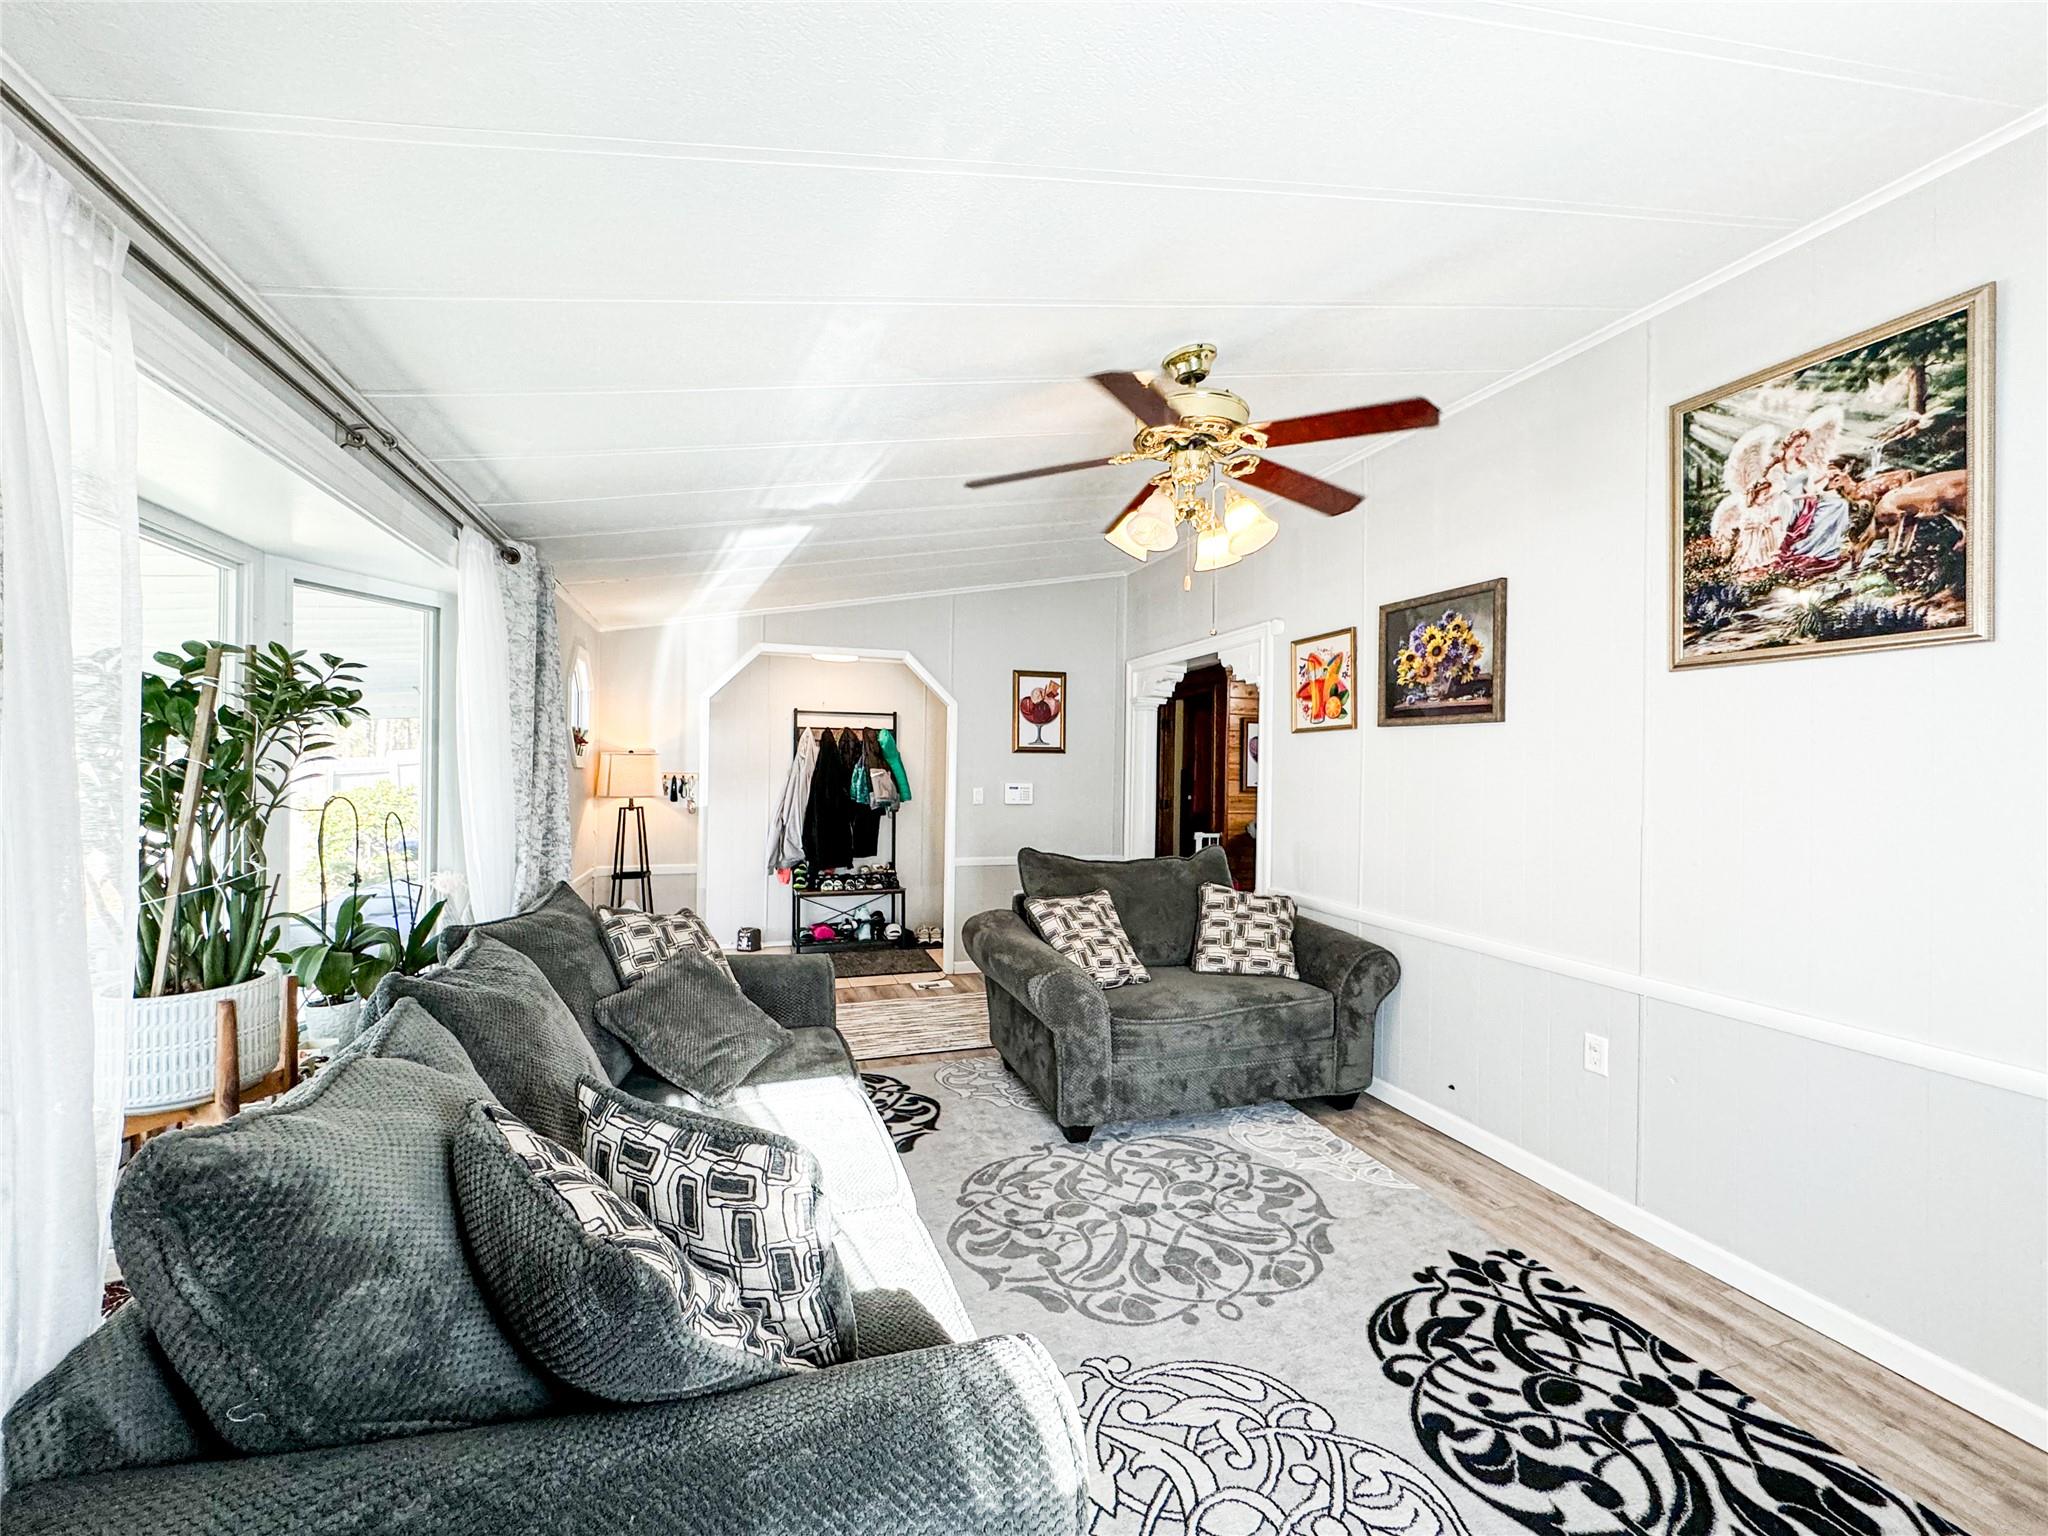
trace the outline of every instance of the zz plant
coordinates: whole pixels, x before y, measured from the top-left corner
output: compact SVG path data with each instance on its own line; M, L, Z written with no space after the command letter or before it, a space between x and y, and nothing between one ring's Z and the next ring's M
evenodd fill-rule
M303 760L333 748L339 732L366 715L358 665L324 652L318 658L274 644L258 647L220 646L223 655L239 657L239 680L216 702L172 928L168 990L186 992L232 986L254 978L280 941L275 909L280 881L268 873L265 845L274 816L285 806L292 777ZM148 995L161 932L167 883L191 743L197 728L208 644L189 640L178 652L159 652L156 659L171 675L144 674L141 711L141 912L135 994Z

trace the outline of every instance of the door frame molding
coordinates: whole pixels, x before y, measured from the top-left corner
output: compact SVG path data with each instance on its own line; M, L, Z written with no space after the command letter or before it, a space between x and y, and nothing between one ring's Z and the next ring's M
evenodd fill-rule
M1283 772L1284 751L1275 753L1280 734L1266 732L1263 726L1281 715L1270 706L1284 688L1281 621L1273 619L1225 631L1197 636L1128 660L1125 668L1125 746L1123 856L1128 859L1152 856L1156 835L1158 714L1193 663L1214 656L1234 678L1257 685L1260 705L1254 718L1261 726L1258 834L1255 840L1255 884L1263 890L1271 885L1273 852L1284 818L1281 799L1272 791Z

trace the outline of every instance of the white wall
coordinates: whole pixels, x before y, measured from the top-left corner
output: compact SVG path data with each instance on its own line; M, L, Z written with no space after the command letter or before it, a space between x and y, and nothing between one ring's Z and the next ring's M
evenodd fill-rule
M652 747L666 772L698 769L698 707L706 690L757 643L778 642L829 649L901 649L912 653L959 702L959 802L956 809L956 923L987 907L1005 905L1015 887L1014 855L1025 844L1085 854L1108 854L1120 845L1122 582L1096 580L734 618L679 620L661 627L606 631L600 638L599 747ZM1008 697L1012 668L1069 672L1068 752L1058 755L1012 755ZM696 902L697 820L660 800L648 808L657 905L670 906ZM610 807L601 801L598 815L585 815L576 863L602 879L611 859ZM1003 784L1020 779L1035 786L1032 806L1005 806ZM765 845L765 819L747 835Z
M2043 937L2048 921L2042 862L2048 735L2041 426L2048 407L2044 135L2034 133L1368 459L1365 506L1333 522L1292 514L1272 547L1221 577L1213 598L1222 627L1279 617L1293 636L1356 621L1367 654L1379 603L1501 575L1510 579L1510 700L1505 724L1299 736L1269 732L1295 814L1274 881L1396 950L1405 979L1382 1016L1377 1091L1985 1414L2040 1437L2048 1373L2041 1300L2048 1278ZM1997 637L1994 642L1676 673L1666 669L1666 411L1670 402L1990 279L1998 290ZM1183 595L1173 561L1131 581L1129 654L1140 654L1209 629L1210 588ZM1582 1070L1585 1032L1610 1038L1611 1076Z
M792 754L792 711L800 710L895 712L897 743L913 797L894 814L894 855L906 892L907 923L913 927L941 922L945 857L945 706L906 665L891 661L823 662L806 655L771 654L758 657L713 699L709 775L722 807L705 834L717 847L716 868L744 872L748 878L720 907L720 927L759 926L769 947L786 945L790 939L791 888L766 870L765 830L783 790ZM889 821L881 825L878 858L889 858L892 843ZM841 721L829 715L811 723L886 724L856 715ZM851 897L832 904L855 911Z

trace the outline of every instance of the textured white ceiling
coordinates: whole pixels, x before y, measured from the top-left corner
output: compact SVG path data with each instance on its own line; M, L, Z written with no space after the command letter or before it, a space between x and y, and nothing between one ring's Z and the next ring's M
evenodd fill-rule
M968 493L963 478L1115 451L1131 423L1083 377L1103 368L1147 369L1178 342L1218 342L1220 375L1267 418L1422 393L1447 406L2004 125L2048 99L2048 11L2038 4L1718 4L914 5L10 3L3 46L511 531L542 542L564 580L605 624L1115 571L1124 560L1095 535L1144 474L1135 466ZM1293 466L1356 481L1356 444L1288 451Z

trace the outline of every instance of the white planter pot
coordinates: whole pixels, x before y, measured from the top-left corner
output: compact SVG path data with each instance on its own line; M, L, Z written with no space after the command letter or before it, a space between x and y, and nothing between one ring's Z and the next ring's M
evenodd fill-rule
M361 1032L366 1000L355 998L344 1002L331 1004L324 1003L302 1006L299 1013L300 1030L303 1041L331 1053L347 1045Z
M277 1067L281 1043L283 983L282 973L272 971L235 986L159 997L102 1000L100 1006L123 1011L127 1062L126 1108L130 1113L192 1105L209 1099L215 1090L218 1003L225 999L235 1003L241 1085L251 1086Z

